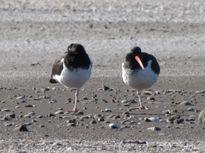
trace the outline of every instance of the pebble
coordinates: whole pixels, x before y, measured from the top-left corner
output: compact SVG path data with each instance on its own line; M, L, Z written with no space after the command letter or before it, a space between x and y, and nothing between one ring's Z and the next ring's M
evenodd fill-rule
M51 113L46 116L48 117L55 117L57 115Z
M54 114L56 115L59 114L63 114L65 113L61 110L57 110Z
M104 99L101 100L105 103L108 103L108 101Z
M156 131L160 131L162 129L159 127L154 127L156 126L147 128L149 130Z
M10 112L12 110L5 108L0 111L4 112Z
M147 100L155 101L155 98L153 97L147 97Z
M13 123L7 122L3 124L5 125L4 126L8 127L13 125Z
M4 116L3 116L1 120L8 121L12 120L11 119L16 117L17 116L13 113L11 114L7 114Z
M14 131L27 132L29 131L26 125L24 124L19 126L18 125L15 129L14 127Z
M96 120L92 120L91 122L90 120L90 124L96 124L98 122Z
M109 128L114 129L119 129L120 127L120 125L116 123L110 123L109 126Z
M26 96L24 95L25 96L20 96L16 97L17 100L21 99L22 100L26 100Z
M82 111L80 111L75 114L77 115L84 115L84 112Z
M165 110L161 112L166 115L170 115L171 114L171 110Z
M205 125L205 107L199 114L198 119L198 123L201 125Z
M153 93L153 92L148 90L144 90L143 93L145 95L152 95Z
M27 113L29 114L24 115L24 117L29 118L33 117L35 114L36 113L32 111L32 112Z
M131 103L136 103L135 100L122 100L121 103L125 105L123 106L130 106Z
M154 117L150 117L148 118L144 118L145 122L159 122L159 118Z
M195 121L196 117L196 115L191 115L185 120L188 121Z
M177 119L173 121L175 122L173 123L180 124L184 122L184 119Z
M81 122L82 121L86 119L89 119L89 116L87 115L85 116L80 117Z
M189 106L194 105L189 101L184 101L182 102L178 105L182 105Z
M127 111L125 112L123 112L122 115L126 117L129 117L130 115L131 114Z
M41 125L40 123L39 128L44 128L46 126L42 124Z
M103 87L104 92L105 91L111 91L114 90L109 87L105 85Z
M67 121L69 127L70 126L76 126L77 124L77 123L76 119L71 119Z
M194 108L193 107L189 107L188 109L187 107L187 111L194 111Z
M29 105L25 105L25 107L35 107L35 105L27 104Z
M173 116L168 117L166 121L169 123L173 124L175 120L180 118L180 116L175 115L171 115Z
M97 120L100 121L105 121L104 117L102 116L100 117L98 117Z
M37 118L43 118L43 115L38 115Z
M112 110L108 108L107 109L106 107L105 112L112 112Z
M103 116L102 114L95 114L94 117L95 119Z

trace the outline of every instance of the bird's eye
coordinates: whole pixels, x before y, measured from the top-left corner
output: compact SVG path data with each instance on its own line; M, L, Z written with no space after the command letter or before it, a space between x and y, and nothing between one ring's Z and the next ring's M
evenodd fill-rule
M67 47L69 48L66 50L70 51L71 49L71 47Z

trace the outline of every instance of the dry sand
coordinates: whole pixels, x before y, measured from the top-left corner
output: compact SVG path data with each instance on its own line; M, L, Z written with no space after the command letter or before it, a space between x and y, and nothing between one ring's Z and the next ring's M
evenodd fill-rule
M91 0L87 1L53 1L0 1L0 52L1 56L0 67L0 152L120 152L205 152L205 128L197 124L196 120L199 112L204 108L205 84L204 80L205 68L205 43L204 33L205 15L204 11L205 3L201 1L182 0L175 2L166 2L161 0L154 3L150 0L142 1L109 1L105 0L97 2ZM52 85L48 83L52 64L56 57L62 55L68 45L73 42L83 43L93 62L93 69L92 76L80 92L80 113L75 115L67 113L67 110L73 106L74 91L58 85ZM121 82L121 64L125 55L133 45L139 45L143 50L156 56L161 66L161 73L158 81L148 92L142 93L142 100L151 109L147 111L130 110L138 104L131 101L135 98L135 92ZM109 123L116 123L121 127L118 129L109 129ZM28 128L28 132L20 132L18 127L24 125ZM155 121L148 122L146 118L154 117ZM148 129L154 127L160 129L155 131ZM104 86L108 86L110 90L104 90Z

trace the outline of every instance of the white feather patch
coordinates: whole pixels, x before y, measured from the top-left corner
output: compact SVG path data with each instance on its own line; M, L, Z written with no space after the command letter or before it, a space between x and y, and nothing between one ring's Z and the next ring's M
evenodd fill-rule
M137 90L140 90L151 87L157 80L158 76L151 68L151 63L152 63L151 59L148 63L147 68L146 66L144 70L141 70L141 69L137 71L138 70L132 70L124 67L124 63L122 63L122 74L123 82L133 88Z
M83 86L85 82L89 79L91 74L92 65L91 63L88 69L81 68L73 69L72 71L68 69L67 68L64 63L63 64L63 69L60 75L54 75L53 78L63 85L70 88L79 88ZM65 61L63 60L60 61L63 62Z

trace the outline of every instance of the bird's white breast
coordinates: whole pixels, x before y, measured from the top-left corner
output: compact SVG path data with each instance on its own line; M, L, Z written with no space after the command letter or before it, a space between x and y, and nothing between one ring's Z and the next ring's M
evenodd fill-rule
M91 63L88 69L80 68L74 68L71 70L70 70L65 66L64 61L65 60L61 60L62 63L63 61L63 69L60 75L54 75L56 76L52 77L62 84L67 87L74 88L79 88L83 86L85 82L89 79L91 74L92 65Z
M128 85L135 89L140 90L151 87L157 80L158 76L151 68L151 66L152 60L148 61L148 64L143 71L142 69L139 70L132 70L124 66L124 63L122 63L122 74L123 82Z

